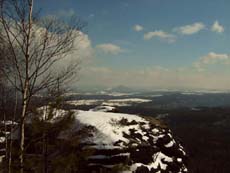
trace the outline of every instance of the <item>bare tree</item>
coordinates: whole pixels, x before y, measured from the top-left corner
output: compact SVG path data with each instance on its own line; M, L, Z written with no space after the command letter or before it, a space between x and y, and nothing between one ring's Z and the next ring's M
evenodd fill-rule
M74 18L68 21L61 20L53 16L49 16L41 18L35 13L33 11L33 0L0 0L0 7L1 47L2 51L7 52L4 57L4 64L6 64L2 71L10 83L21 93L22 105L22 111L20 117L20 153L19 157L20 163L20 172L23 173L24 162L25 122L31 97L42 90L55 84L57 80L61 83L67 82L70 79L75 75L76 70L79 66L79 62L73 63L61 69L58 62L64 58L67 58L71 52L76 51L74 48L74 43L76 38L81 36L80 30L83 28L84 24ZM18 79L16 83L15 83L14 79Z

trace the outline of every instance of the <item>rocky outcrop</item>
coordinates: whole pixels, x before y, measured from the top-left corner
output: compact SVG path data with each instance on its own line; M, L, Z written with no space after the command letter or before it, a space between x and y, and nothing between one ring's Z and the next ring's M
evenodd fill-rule
M183 148L179 142L175 140L170 130L159 122L152 118L146 118L135 115L116 113L106 112L114 109L111 107L106 106L88 111L75 111L75 116L76 122L70 132L81 131L81 129L90 127L90 133L81 142L84 149L92 148L93 154L88 157L86 166L84 166L80 172L91 173L113 172L134 173L184 173L188 172L186 165L186 154ZM1 133L0 140L0 159L4 157L4 141L5 143L4 133Z
M93 155L88 158L88 164L87 168L88 172L99 172L103 171L112 172L117 169L127 173L183 173L188 172L186 165L186 154L182 146L174 139L170 130L153 119L148 119L133 115L113 113L86 111L80 111L76 113L76 120L83 126L92 126L95 130L90 137L83 141L86 146L94 149Z

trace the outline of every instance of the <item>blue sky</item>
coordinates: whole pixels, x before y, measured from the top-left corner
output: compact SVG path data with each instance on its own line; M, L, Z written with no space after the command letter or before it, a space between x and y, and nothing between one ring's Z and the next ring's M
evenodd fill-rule
M230 0L64 0L40 0L35 2L35 8L42 8L42 15L47 15L49 14L67 16L73 14L77 15L88 24L84 32L87 36L92 52L92 60L82 72L81 85L104 85L108 86L125 85L134 87L157 88L196 88L219 89L230 89L230 82L226 81L230 73L230 58L229 54L230 40L230 9Z

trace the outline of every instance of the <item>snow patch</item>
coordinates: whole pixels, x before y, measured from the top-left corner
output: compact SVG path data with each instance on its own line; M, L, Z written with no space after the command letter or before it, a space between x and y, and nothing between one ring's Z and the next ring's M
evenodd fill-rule
M173 146L174 145L174 141L170 141L169 143L164 146L167 148L169 148Z
M18 123L13 121L7 120L9 121L1 121L0 124L7 125L17 125Z
M74 105L74 106L89 105L97 105L103 102L105 100L99 100L93 99L91 100L77 100L67 101L67 104Z
M92 109L90 109L90 111L101 112L107 112L115 110L117 108L110 106L100 106L96 107Z
M4 143L5 141L5 137L0 137L0 143Z
M118 141L122 141L129 144L129 140L123 136L124 133L128 134L130 133L130 129L134 129L140 133L141 133L141 130L139 124L132 125L126 126L127 125L122 125L115 123L121 121L122 119L126 119L130 122L133 121L145 123L149 122L139 116L127 114L109 113L102 112L82 111L78 111L78 112L75 116L78 121L82 124L83 124L95 127L98 130L94 134L91 140L91 142L98 144L97 146L100 147L106 146L107 147L109 146L114 147L113 144Z

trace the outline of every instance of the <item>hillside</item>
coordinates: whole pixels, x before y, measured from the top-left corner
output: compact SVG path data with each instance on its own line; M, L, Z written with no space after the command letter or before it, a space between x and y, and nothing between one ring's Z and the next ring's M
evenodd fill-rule
M75 110L74 112L75 122L70 129L66 129L60 137L60 139L64 139L69 136L71 136L84 128L88 128L93 129L88 136L81 141L84 149L92 149L92 154L87 159L87 166L80 169L80 172L101 172L102 170L106 172L118 172L122 170L122 172L127 173L169 172L178 173L187 172L186 164L187 156L182 146L174 139L170 130L164 125L152 118L146 118L136 115L106 112L112 110L112 107L104 106L106 107L101 107L88 111L83 111ZM1 159L4 158L4 145L5 139L3 133L0 139L1 149Z

